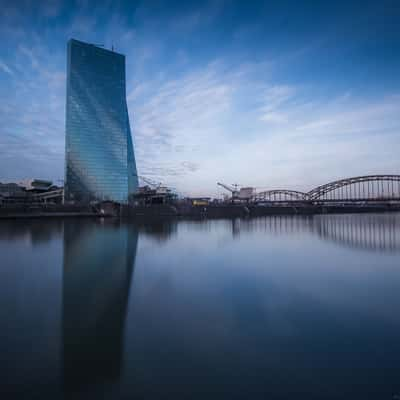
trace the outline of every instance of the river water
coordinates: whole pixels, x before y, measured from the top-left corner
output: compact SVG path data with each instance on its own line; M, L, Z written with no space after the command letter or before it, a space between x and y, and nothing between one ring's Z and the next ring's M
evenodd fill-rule
M0 354L1 360L0 399L44 399L167 399L400 399L400 214L366 214L304 217L270 217L250 219L190 221L166 221L136 224L104 219L0 221Z

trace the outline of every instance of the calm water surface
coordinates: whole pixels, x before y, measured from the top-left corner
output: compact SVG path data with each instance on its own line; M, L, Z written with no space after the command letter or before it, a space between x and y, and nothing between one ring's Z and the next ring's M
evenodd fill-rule
M205 221L168 221L144 224L122 223L110 220L0 221L0 315L1 399L59 399L210 399L400 399L400 214L395 214L270 218Z

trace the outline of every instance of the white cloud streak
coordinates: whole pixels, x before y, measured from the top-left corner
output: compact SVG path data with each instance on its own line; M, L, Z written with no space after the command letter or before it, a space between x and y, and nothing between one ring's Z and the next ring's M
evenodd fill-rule
M13 77L14 77L14 73L7 64L0 60L0 69L4 72Z

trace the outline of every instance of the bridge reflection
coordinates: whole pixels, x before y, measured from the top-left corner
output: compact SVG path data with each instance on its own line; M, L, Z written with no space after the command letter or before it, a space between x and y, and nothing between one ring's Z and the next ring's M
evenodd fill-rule
M137 229L132 225L122 225L118 222L108 221L94 221L83 224L76 224L66 220L64 229L63 323L63 376L64 390L72 396L95 383L109 382L118 379L120 375L123 350L123 335L129 292L136 254L138 236Z
M246 231L261 231L278 235L309 233L314 234L324 240L329 240L343 246L358 248L375 251L394 252L400 251L400 214L347 214L341 215L337 215L293 216L274 216L252 219L238 219L232 220L232 236L237 237L241 230Z
M322 238L331 240L339 244L351 247L380 251L400 251L400 220L398 216L384 214L378 215L365 215L355 214L357 215L317 216L313 218L315 222L312 226L313 230Z

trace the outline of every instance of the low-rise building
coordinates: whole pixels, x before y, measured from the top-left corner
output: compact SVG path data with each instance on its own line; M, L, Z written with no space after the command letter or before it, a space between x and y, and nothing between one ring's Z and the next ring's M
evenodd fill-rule
M49 202L54 203L60 203L62 199L62 195L63 189L53 185L53 181L38 179L27 179L16 183L17 182L0 183L0 205L8 205L6 204L14 205L23 204L27 205L35 203Z
M22 181L21 181L17 184L26 191L37 192L43 192L51 190L54 186L52 181L47 180L35 179L27 179Z

